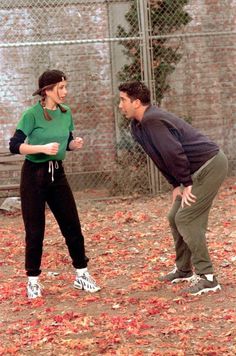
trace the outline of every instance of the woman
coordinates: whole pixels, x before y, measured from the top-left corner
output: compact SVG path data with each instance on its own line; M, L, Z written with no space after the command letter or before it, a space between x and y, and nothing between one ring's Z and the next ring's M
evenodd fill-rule
M20 189L23 219L25 228L26 240L25 269L28 277L27 290L28 298L36 298L41 296L41 287L39 280L45 225L45 207L47 203L55 217L66 242L73 265L76 270L76 275L73 287L94 293L100 289L88 273L87 266L88 259L85 254L84 239L74 198L65 174L62 162L65 157L66 150L76 150L81 148L84 142L80 137L73 138L73 122L70 108L63 104L67 94L67 82L65 74L58 70L46 70L39 78L38 84L40 88L32 95L41 95L41 100L24 112L16 128L15 134L10 140L10 153L26 155L21 174L21 182Z

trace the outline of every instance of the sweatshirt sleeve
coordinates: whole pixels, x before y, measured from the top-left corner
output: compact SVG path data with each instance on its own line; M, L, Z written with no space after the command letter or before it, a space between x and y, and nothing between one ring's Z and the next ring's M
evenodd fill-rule
M69 151L70 151L70 150L69 146L71 141L74 139L73 134L70 130L68 141L67 143L67 147L66 150Z
M26 135L19 129L15 131L14 135L10 138L9 145L9 149L11 153L16 154L20 154L20 153L19 149L21 144L24 143L25 139L26 139Z
M156 120L150 118L143 123L144 129L156 154L160 156L163 163L163 167L160 167L160 169L166 177L170 183L175 187L181 184L185 186L193 185L192 184L190 169L190 164L178 136L178 132L174 130L170 130L164 122L160 120Z

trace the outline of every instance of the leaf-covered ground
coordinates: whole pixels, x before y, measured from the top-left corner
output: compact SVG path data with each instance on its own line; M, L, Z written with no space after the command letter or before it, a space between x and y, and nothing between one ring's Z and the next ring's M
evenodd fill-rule
M64 355L95 356L102 355L137 356L150 355L155 356L210 355L236 355L236 178L231 178L226 181L214 203L207 235L212 258L218 278L222 286L222 291L197 297L181 296L183 285L173 285L159 282L157 276L173 268L174 256L172 240L166 219L166 215L170 202L170 194L164 194L155 198L145 198L99 201L79 201L78 206L86 242L87 253L90 258L89 268L91 273L102 287L100 293L90 294L73 289L74 272L63 240L53 217L48 210L41 280L44 287L43 298L31 301L27 300L25 293L26 279L24 269L24 233L21 215L1 213L0 242L0 355Z

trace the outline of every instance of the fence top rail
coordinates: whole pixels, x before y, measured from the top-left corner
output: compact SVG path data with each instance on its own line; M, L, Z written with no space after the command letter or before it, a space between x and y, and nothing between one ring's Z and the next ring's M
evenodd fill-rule
M42 2L38 0L33 2L31 1L33 0L21 0L23 1L15 0L1 0L0 5L0 9L25 8L29 7L32 8L45 7L45 2ZM124 2L129 4L130 0L64 0L63 5L63 6L70 5L82 5L101 4L105 4L120 3ZM46 5L48 7L54 6L53 7L60 5L61 4L58 4L58 0L47 0Z
M103 38L84 39L68 40L58 40L40 41L18 42L0 42L0 48L18 47L37 46L59 45L86 44L101 43L116 42L135 41L139 41L143 40L142 34L139 36L125 37ZM191 37L218 36L232 36L236 35L236 31L224 31L214 32L212 31L210 32L182 33L166 35L150 35L149 40L167 39L180 38L184 37L186 38Z

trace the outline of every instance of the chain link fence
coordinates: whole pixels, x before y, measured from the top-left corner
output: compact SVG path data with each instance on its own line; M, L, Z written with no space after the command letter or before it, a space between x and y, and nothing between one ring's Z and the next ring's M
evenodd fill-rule
M73 190L86 197L97 197L140 194L154 194L169 188L152 163L132 139L129 132L129 123L119 114L117 85L124 80L138 79L143 81L150 87L153 102L181 116L209 134L224 148L230 159L232 172L236 171L235 146L236 130L234 116L234 94L232 90L235 80L234 67L236 59L235 46L235 3L229 0L214 1L212 6L208 1L192 0L93 0L46 0L2 0L0 4L1 29L0 38L1 93L0 97L1 147L8 147L8 141L23 110L36 101L31 96L37 86L37 77L48 68L57 68L66 72L69 82L69 93L67 101L72 110L75 123L75 134L84 138L85 144L83 150L67 154L65 165ZM15 182L19 179L19 175L14 177L7 177Z

